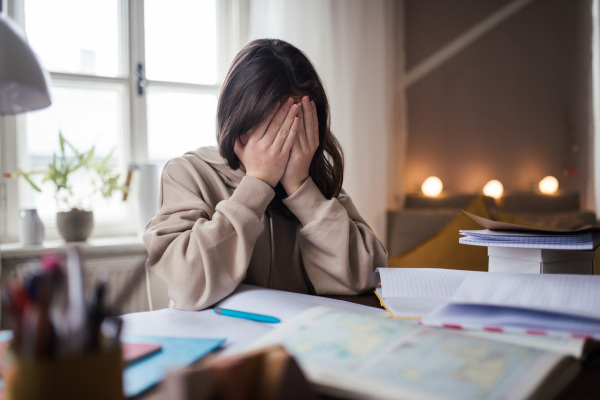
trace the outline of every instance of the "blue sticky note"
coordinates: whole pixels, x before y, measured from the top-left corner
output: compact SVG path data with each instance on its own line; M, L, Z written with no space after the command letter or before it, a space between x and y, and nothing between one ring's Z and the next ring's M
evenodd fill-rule
M161 343L161 351L131 364L124 369L123 377L124 393L126 397L137 396L153 387L161 381L169 370L186 366L191 364L219 347L225 342L226 338L188 338L135 335L123 335L121 340L136 343ZM0 331L0 342L12 339L12 331ZM0 377L0 391L4 386L3 381Z
M226 338L189 338L169 337L138 335L123 335L121 340L129 342L150 343L159 343L162 347L161 351L147 358L141 360L126 367L123 374L124 393L126 397L131 397L139 395L160 382L171 369L184 367L189 365L221 346L224 342Z
M0 342L7 341L11 339L12 339L13 333L12 335L12 331L0 331Z
M13 335L12 332L13 331L0 331L0 342L11 340ZM0 378L0 390L3 390L4 388L4 383L1 377Z

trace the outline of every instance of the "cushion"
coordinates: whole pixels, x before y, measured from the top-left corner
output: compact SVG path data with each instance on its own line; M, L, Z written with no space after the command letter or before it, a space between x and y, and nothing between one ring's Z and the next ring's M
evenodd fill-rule
M434 235L405 253L393 256L388 259L388 267L415 268L438 268L487 271L488 263L487 247L459 244L459 229L484 229L463 212L457 212L456 216L446 225ZM491 215L484 196L479 196L467 206L465 210L476 215L490 219Z
M462 207L449 209L444 208L440 209L435 208L431 209L412 209L408 208L401 210L388 211L387 216L387 248L389 254L401 254L411 249L426 240L437 232L451 221L461 209L466 207L472 200Z

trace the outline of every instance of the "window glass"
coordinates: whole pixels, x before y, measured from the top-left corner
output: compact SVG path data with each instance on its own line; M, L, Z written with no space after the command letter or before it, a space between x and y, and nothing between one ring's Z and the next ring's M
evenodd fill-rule
M216 130L215 125L217 98L217 94L201 94L158 88L149 87L147 92L149 161L161 165L170 159L202 146L216 146Z
M59 131L78 151L87 151L94 145L96 156L105 157L114 149L109 163L115 167L115 172L121 172L123 182L126 173L123 161L123 130L125 113L123 88L119 85L113 84L61 84L55 82L52 89L53 103L50 108L26 114L26 148L27 158L21 163L20 168L26 171L45 170L54 153L59 151ZM107 201L98 192L93 190L90 180L81 174L75 174L73 204L93 210L98 224L126 218L125 207L118 203L118 198ZM62 210L55 200L53 186L49 183L41 185L42 193L33 190L29 185L25 183L25 200L23 206L36 207L43 220L53 223L56 212ZM40 183L41 175L34 175L35 183Z
M121 76L123 71L120 47L121 38L120 17L120 0L25 0L25 27L29 43L41 59L46 69L51 71L108 76Z
M229 24L227 13L218 13L218 0L176 0L170 1L144 0L144 20L134 20L137 14L127 12L130 2L126 0L13 0L18 9L23 4L25 30L29 42L51 74L51 94L53 102L49 108L22 115L10 128L10 137L16 138L13 145L2 149L2 153L12 152L10 170L17 168L26 171L46 169L59 145L59 130L78 150L87 150L94 145L97 156L105 156L115 149L111 159L124 182L127 165L139 162L152 162L160 167L170 159L202 146L216 145L215 118L219 88L218 41L229 43L225 38L217 38L217 23ZM95 226L93 236L131 234L135 229L132 224L136 200L133 186L131 195L126 203L118 195L108 201L97 194L80 196L79 205L94 211ZM13 183L19 189L8 191L6 215L16 215L16 208L36 207L46 226L47 239L56 238L55 213L65 207L58 207L52 186L46 183L39 194L22 178ZM144 93L146 107L129 107L137 104L137 91L130 91L127 68L131 51L142 56L134 62L143 62L149 84ZM89 180L75 176L77 193L88 193ZM5 236L13 240L18 234L15 223L8 225ZM144 36L127 37L130 27L143 29ZM138 144L145 148L130 148ZM36 175L37 184L42 175Z
M161 0L145 0L145 9L146 71L148 80L154 80L203 84L215 84L217 80L217 53L216 0L172 0L167 3Z

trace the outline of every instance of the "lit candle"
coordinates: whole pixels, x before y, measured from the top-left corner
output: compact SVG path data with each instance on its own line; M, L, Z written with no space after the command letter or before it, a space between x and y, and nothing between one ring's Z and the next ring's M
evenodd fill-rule
M443 186L442 182L439 177L433 176L429 176L423 183L421 187L422 191L426 196L433 197L438 196L442 192Z
M547 194L551 194L555 193L558 189L559 185L558 181L555 177L551 176L545 176L539 183L539 189L542 193Z
M492 197L496 199L500 198L502 196L503 192L503 186L501 182L497 180L489 180L491 181L487 182L483 189L483 191L484 195Z

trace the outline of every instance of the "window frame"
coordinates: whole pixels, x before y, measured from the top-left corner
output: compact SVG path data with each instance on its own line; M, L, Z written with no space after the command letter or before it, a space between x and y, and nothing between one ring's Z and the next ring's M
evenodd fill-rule
M111 83L123 86L125 93L124 104L127 109L124 113L122 164L127 165L148 163L148 137L146 92L142 95L137 94L138 79L136 73L136 68L139 62L145 67L144 0L119 0L120 6L121 71L120 76L112 77L49 71L52 81L74 85ZM247 20L248 0L217 0L217 20L218 74L216 84L210 85L148 80L148 85L163 88L170 88L204 94L209 93L218 95L229 64L247 38ZM17 170L20 158L25 157L25 118L22 114L14 116L0 116L0 168L2 173ZM19 223L18 214L20 193L27 184L20 179L2 179L0 183L0 243L17 242L19 238ZM104 224L96 222L92 237L123 236L131 236L136 234L135 229L136 225L132 211L130 220L117 224ZM25 22L24 0L4 0L6 14L24 30ZM55 224L46 224L46 240L60 239ZM127 205L133 209L133 205Z

